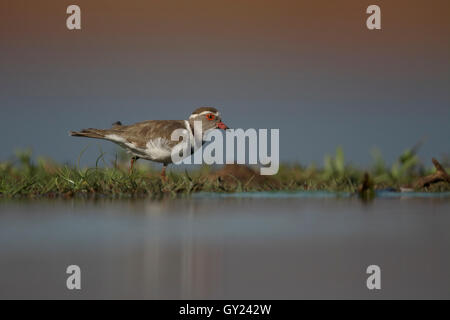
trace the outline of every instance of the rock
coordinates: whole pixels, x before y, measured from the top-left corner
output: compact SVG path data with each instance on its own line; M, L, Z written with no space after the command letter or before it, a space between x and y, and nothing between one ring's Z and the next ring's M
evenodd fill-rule
M219 170L210 174L208 178L214 181L218 179L222 183L230 185L235 185L240 182L243 187L256 188L262 188L266 189L279 186L279 182L269 176L265 176L261 175L256 171L249 167L245 165L229 164L225 165Z

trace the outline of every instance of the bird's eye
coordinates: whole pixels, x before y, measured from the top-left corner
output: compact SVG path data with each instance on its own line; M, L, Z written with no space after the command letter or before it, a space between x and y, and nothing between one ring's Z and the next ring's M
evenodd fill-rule
M209 120L214 120L215 119L215 115L211 113L210 113L206 115L206 118Z

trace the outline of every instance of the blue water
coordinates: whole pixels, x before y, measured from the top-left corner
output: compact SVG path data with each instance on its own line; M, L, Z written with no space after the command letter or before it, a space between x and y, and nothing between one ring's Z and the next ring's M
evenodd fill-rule
M0 201L0 298L75 298L224 299L376 298L450 298L450 199L448 194L397 193L387 192L369 202L362 202L357 197L339 193L308 192L304 193L275 193L195 194L192 198L153 200L67 200ZM369 291L366 286L366 267L373 264L379 265L382 271L382 291ZM66 288L66 267L73 264L79 265L82 271L82 290L74 292Z
M273 192L251 192L229 193L225 193L203 192L194 194L193 197L201 199L204 198L262 198L260 199L269 198L281 199L290 198L316 198L320 199L331 198L342 198L355 197L356 195L352 193L346 192L313 191L289 192L281 192L275 191ZM450 198L450 192L404 192L382 191L376 191L376 197L381 198Z

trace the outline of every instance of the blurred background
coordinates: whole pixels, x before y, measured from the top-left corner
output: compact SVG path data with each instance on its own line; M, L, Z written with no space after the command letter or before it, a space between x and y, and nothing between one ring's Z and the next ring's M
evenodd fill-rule
M0 298L187 298L191 299L406 298L450 298L450 237L449 192L394 192L390 189L373 201L363 202L352 195L363 174L344 164L344 160L362 168L372 164L371 151L376 146L390 165L403 152L403 157L391 167L378 160L370 174L393 187L403 186L405 177L411 180L426 171L409 172L416 165L412 147L422 140L418 155L428 167L433 156L450 168L450 146L450 36L449 1L277 0L202 1L144 0L110 1L102 0L0 0L0 244ZM112 161L118 149L113 143L69 137L68 131L91 127L104 128L119 120L125 124L151 119L186 119L196 107L211 104L221 110L224 122L233 128L280 128L280 155L282 162L325 165L316 188L345 189L346 193L313 192L201 193L154 201L151 197L170 193L157 181L140 179L117 170L74 170L42 164L32 167L28 153L23 152L14 160L14 150L32 148L34 157L44 156L75 165L82 153L81 166L94 167L101 148ZM374 263L383 268L382 292L366 290L366 267ZM66 267L75 263L82 268L82 292L66 290ZM66 8L73 3L81 7L82 31L71 31L66 28ZM377 3L381 8L382 30L369 31L366 27L366 7ZM278 178L309 183L288 185L307 190L312 185L309 177L296 169L279 173ZM126 198L128 190L137 190L144 185L145 199ZM121 200L95 195L102 185ZM194 190L190 175L183 175L181 186ZM33 198L37 189L50 198L28 201L22 195ZM52 199L55 189L64 197L80 194L70 199ZM86 192L93 192L93 199L85 199ZM174 182L172 194L181 190ZM22 166L10 167L8 159ZM331 181L325 188L320 179Z
M337 145L343 146L347 159L358 165L365 166L371 163L370 149L378 147L387 161L392 161L405 149L424 139L419 155L428 164L431 156L440 157L449 153L450 85L450 2L443 0L428 2L414 0L382 1L347 0L343 1L246 1L198 1L103 1L47 1L2 0L0 4L0 160L9 159L17 148L32 148L34 155L48 156L58 161L75 163L82 150L89 145L81 164L91 166L99 154L98 145L112 157L116 149L112 143L70 138L67 131L89 127L108 127L118 119L126 124L151 119L186 119L197 106L212 105L221 110L225 123L234 128L280 128L280 156L282 161L321 164L326 153L333 153ZM69 31L66 27L66 7L71 4L80 5L82 13L82 31ZM381 6L382 30L369 31L366 27L366 9L371 3Z

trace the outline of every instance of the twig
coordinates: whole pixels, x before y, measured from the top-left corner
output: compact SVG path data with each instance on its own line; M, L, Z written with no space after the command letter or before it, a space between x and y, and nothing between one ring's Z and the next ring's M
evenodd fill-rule
M432 161L437 171L434 173L424 177L420 178L416 181L415 186L417 188L422 188L430 185L431 184L443 181L450 183L450 177L440 163L434 158L433 157Z

